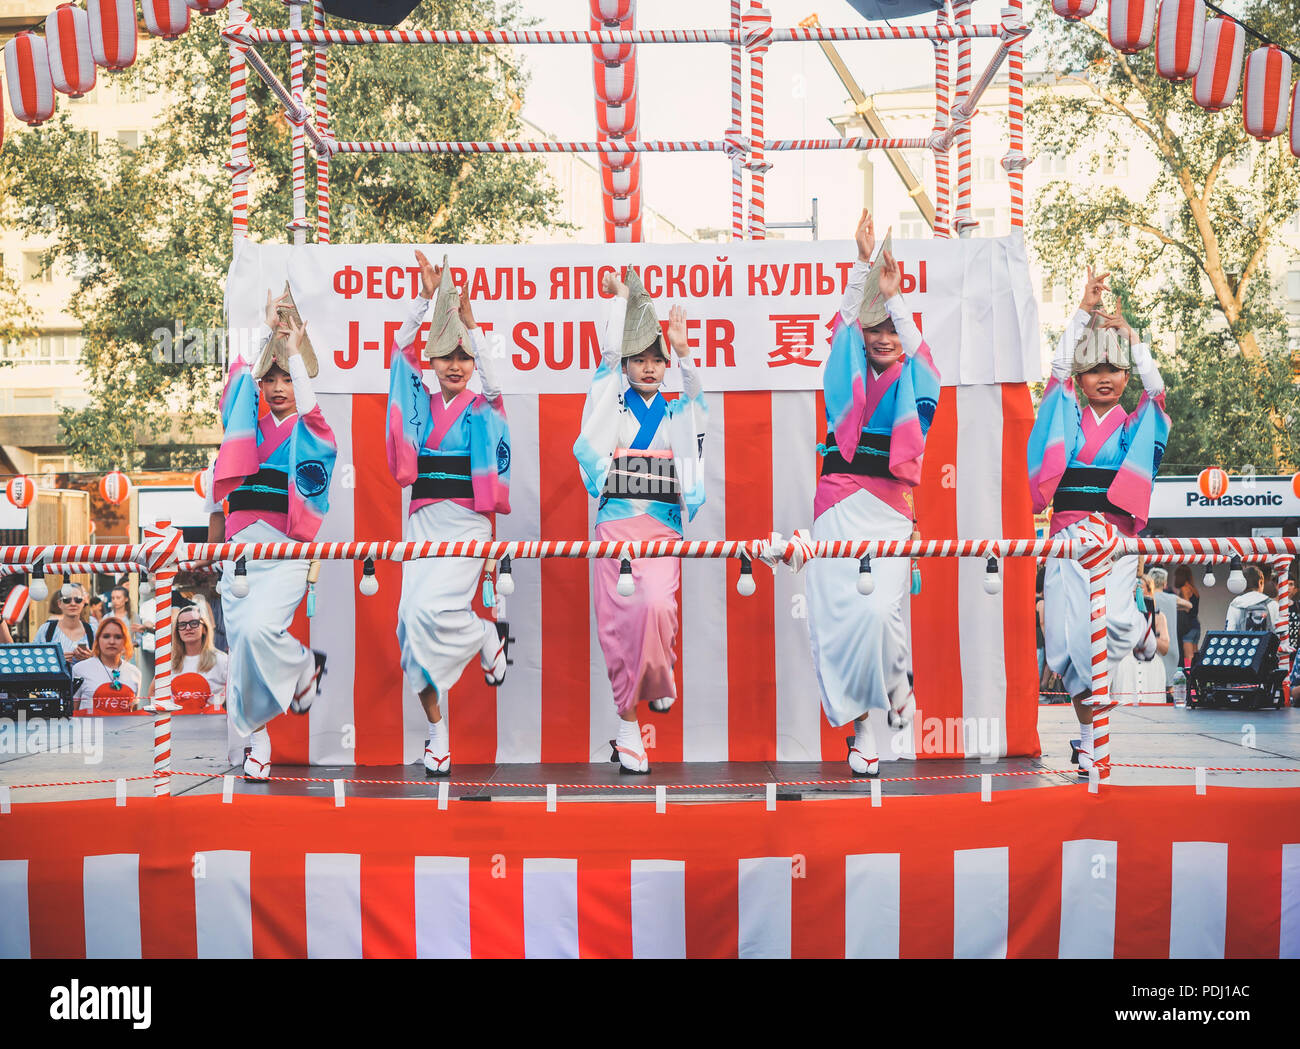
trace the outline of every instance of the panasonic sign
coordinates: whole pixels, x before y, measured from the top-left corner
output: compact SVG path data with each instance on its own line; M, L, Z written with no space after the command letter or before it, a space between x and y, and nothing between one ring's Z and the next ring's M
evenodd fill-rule
M1231 475L1226 493L1215 500L1201 494L1195 477L1157 478L1153 492L1149 519L1234 517L1277 518L1300 517L1300 500L1293 491L1290 477L1244 478Z

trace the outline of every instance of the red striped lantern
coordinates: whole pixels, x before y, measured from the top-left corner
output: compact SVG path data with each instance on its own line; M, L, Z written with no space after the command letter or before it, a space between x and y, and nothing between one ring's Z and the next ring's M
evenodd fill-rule
M90 28L91 52L96 64L111 71L123 70L133 64L137 54L137 39L138 35L134 0L87 0L87 12Z
M210 15L226 7L230 0L186 0L188 7L204 15Z
M1239 24L1228 18L1207 19L1202 60L1193 82L1193 97L1197 104L1208 111L1216 112L1231 106L1235 100L1240 81L1245 38L1245 32Z
M1290 130L1290 148L1294 156L1300 159L1300 83L1297 83L1292 92L1292 108Z
M1215 500L1220 498L1226 493L1229 483L1229 476L1222 468L1212 467L1201 471L1197 479L1197 485L1200 492L1206 499Z
M1291 481L1291 485L1294 495L1300 500L1300 471L1292 476Z
M195 473L192 479L192 486L194 491L201 499L207 499L208 490L207 471L203 470Z
M124 473L114 470L102 478L99 484L99 491L102 498L113 505L119 505L127 500L133 487L130 480Z
M630 196L618 196L602 195L605 222L619 225L627 225L639 219L641 213L639 192Z
M596 102L596 111L597 125L600 130L612 136L632 136L636 134L637 120L637 100L634 94L627 102L618 105Z
M1153 38L1156 8L1156 0L1110 0L1108 30L1108 38L1113 47L1125 54L1135 54L1149 46Z
M5 487L7 498L16 509L25 509L32 503L35 493L35 486L31 479L24 475L17 475L9 480Z
M20 584L12 588L6 598L3 608L3 620L11 627L16 626L26 616L30 601L30 591L26 585Z
M1276 45L1267 45L1254 50L1246 59L1243 104L1243 122L1248 134L1260 141L1271 139L1283 133L1287 126L1287 87L1291 84L1291 58Z
M601 166L602 186L603 192L608 195L625 196L638 192L640 165L636 164L623 168L615 169L602 162Z
M55 112L55 95L45 38L24 30L19 33L4 46L5 65L12 111L19 119L32 126L37 126L50 118Z
M640 155L636 152L608 152L600 154L612 168L629 167ZM598 126L597 133L597 142L609 142L615 139L621 142L621 136L611 136Z
M46 19L45 27L51 76L55 88L73 98L80 98L93 89L96 77L96 69L91 49L89 22L85 11L69 2L58 6Z
M608 103L622 103L634 94L636 86L636 60L635 55L620 63L606 63L598 61L594 64L594 74L595 94L599 100Z
M190 11L184 0L141 0L141 5L147 31L152 35L169 40L178 38L189 28Z
M1052 0L1052 6L1055 13L1071 21L1077 21L1087 17L1093 13L1096 7L1097 0Z
M1204 0L1162 0L1160 7L1156 43L1156 65L1159 75L1174 82L1181 82L1193 77L1199 68L1203 52L1206 16Z
M607 22L623 22L635 16L636 0L591 0L590 8L592 17Z
M642 241L642 223L639 217L634 221L628 224L618 224L606 221L605 226L605 240L609 243L633 243Z
M610 63L623 63L633 54L634 45L630 43L593 43L592 48L594 56L598 61ZM618 31L631 26L625 27L623 23L611 25L592 17L590 27L592 31Z

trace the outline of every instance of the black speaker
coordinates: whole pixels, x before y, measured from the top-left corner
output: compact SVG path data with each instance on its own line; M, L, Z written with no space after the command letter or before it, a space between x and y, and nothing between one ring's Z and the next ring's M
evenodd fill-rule
M419 0L323 0L324 11L328 14L358 22L394 28L410 15L419 5Z
M1278 666L1279 638L1270 631L1248 632L1216 631L1207 633L1189 671L1187 707L1193 709L1198 706L1231 706L1257 708L1268 704L1281 707L1283 696L1281 685L1285 673Z

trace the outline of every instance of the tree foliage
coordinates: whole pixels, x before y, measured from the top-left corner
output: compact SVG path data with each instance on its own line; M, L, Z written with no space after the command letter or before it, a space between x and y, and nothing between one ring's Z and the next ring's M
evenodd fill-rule
M10 176L23 229L55 234L51 257L71 269L78 285L70 310L82 322L85 348L81 362L94 400L86 410L63 412L63 436L69 452L92 469L144 466L143 446L164 441L168 460L147 465L189 468L204 454L187 442L196 428L215 424L216 364L159 361L154 351L161 331L220 329L223 325L223 291L232 251L229 172L229 48L219 39L220 17L198 19L178 41L154 44L122 82L170 98L166 116L134 151L106 141L94 153L65 115L35 131L13 137L0 158L0 177ZM557 199L539 161L515 157L339 155L331 163L332 242L509 242L551 222ZM518 117L525 81L515 54L508 47L331 47L328 72L331 129L337 139L483 139L521 137ZM248 70L250 186L249 237L262 242L286 242L292 213L291 128L270 91ZM415 28L483 28L517 23L517 11L488 0L437 0L422 6L405 24ZM284 6L276 0L245 0L255 25L284 25ZM290 83L288 46L264 45L259 51L284 84ZM307 213L309 241L315 225L315 156L307 147ZM305 100L314 110L312 49L307 47ZM332 19L333 29L354 25Z
M1075 289L1081 287L1084 262L1114 271L1133 325L1174 335L1172 353L1156 338L1154 349L1167 385L1172 428L1166 462L1180 470L1215 463L1231 470L1292 471L1300 460L1300 397L1294 384L1281 299L1267 261L1282 243L1281 233L1300 205L1300 163L1290 154L1285 136L1258 144L1243 129L1240 98L1230 109L1213 115L1194 104L1190 84L1172 84L1155 73L1154 47L1131 57L1120 54L1107 41L1103 9L1089 22L1069 23L1049 15L1040 20L1039 60L1052 72L1030 99L1027 115L1036 150L1079 158L1083 177L1049 183L1034 203L1028 228L1030 244L1051 281ZM1243 21L1291 51L1300 48L1300 0L1248 0L1233 9ZM1155 158L1157 175L1146 194L1138 199L1095 177L1122 150Z

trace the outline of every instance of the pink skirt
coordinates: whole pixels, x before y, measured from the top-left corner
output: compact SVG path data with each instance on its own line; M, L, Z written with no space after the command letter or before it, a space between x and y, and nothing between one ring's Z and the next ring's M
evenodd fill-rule
M594 603L597 619L598 633L617 710L622 715L634 710L638 701L677 696L673 672L678 624L677 597L680 581L680 560L675 558L646 558L631 561L635 593L623 598L616 591L621 565L618 559L604 558L595 561ZM646 514L596 526L596 536L599 541L677 540L681 536Z

